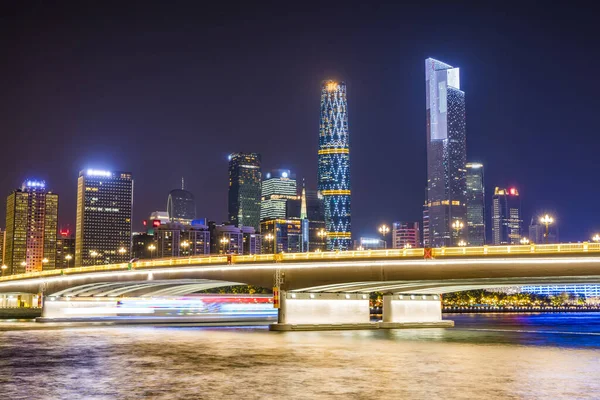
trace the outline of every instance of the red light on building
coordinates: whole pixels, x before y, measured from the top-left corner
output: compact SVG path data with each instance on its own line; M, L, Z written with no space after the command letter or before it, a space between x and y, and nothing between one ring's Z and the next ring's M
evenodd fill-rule
M66 237L70 236L70 230L68 229L61 229L60 231L60 235L64 237Z
M153 220L153 227L159 227L161 225L160 220Z
M510 195L514 195L516 194L516 190L515 188L511 188L509 189Z
M143 226L147 226L147 220L143 220Z

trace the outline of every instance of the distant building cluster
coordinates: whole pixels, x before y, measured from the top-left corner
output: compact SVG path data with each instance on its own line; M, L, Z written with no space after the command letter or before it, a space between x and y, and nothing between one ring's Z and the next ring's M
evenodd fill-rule
M518 188L499 186L494 188L489 211L487 207L483 163L467 161L465 92L461 88L460 69L429 57L425 62L427 182L421 222L400 220L379 228L381 236L352 238L350 159L347 88L345 82L325 81L321 85L316 181L307 186L304 179L298 182L295 172L284 168L267 169L263 174L263 159L258 152L232 152L228 158L228 218L220 223L198 216L195 195L185 188L185 182L168 193L165 209L152 212L144 222L145 231L132 233L132 219L134 179L130 172L87 169L80 172L77 183L76 229L63 229L59 224L59 196L47 189L45 181L29 179L7 197L5 230L0 230L0 251L3 275L111 263L126 263L136 259L197 256L212 254L246 254L388 249L405 249L423 247L503 245L558 242L558 225L552 218L533 217L527 233L524 228L520 194ZM491 237L487 232L491 223Z

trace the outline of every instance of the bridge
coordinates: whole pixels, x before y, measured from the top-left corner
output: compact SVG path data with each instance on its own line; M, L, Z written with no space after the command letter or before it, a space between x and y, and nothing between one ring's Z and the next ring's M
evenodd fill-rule
M438 326L447 322L441 320L440 294L464 290L536 284L581 283L600 283L600 243L584 243L567 244L461 247L426 249L420 248L379 250L248 255L218 255L137 261L133 263L102 265L46 271L0 277L0 293L12 292L43 293L45 299L112 299L120 297L150 297L188 294L215 287L245 284L268 288L275 286L279 289L279 322L274 329L295 329L327 327L374 327L369 322L369 292L384 292L383 321L378 327L416 326ZM44 316L51 316L61 312L44 301Z

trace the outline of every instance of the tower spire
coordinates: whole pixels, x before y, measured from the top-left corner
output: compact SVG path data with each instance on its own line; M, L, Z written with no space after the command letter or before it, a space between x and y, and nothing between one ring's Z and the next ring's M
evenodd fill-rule
M182 175L181 182L181 189L184 190L185 188L184 182L184 178Z
M302 189L301 200L301 207L300 218L302 219L306 219L307 217L307 207L306 198L305 181L303 177Z

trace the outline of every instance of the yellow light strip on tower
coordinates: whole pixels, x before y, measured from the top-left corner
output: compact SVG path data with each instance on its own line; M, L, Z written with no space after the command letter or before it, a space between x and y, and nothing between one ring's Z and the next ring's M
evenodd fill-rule
M327 238L349 238L351 237L351 233L349 232L327 232Z
M349 154L349 149L347 148L329 148L327 149L322 149L318 151L319 156L320 155L331 154Z
M324 196L343 195L351 195L351 191L349 190L324 190L320 193Z

